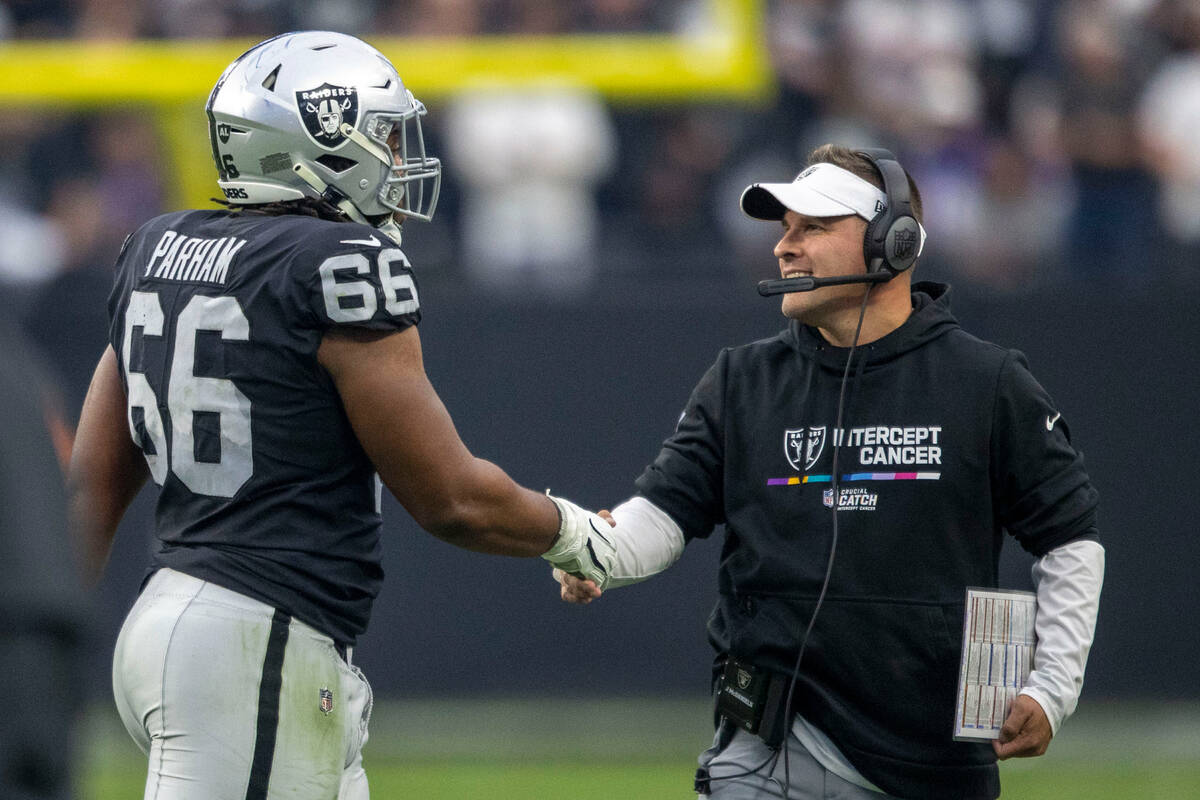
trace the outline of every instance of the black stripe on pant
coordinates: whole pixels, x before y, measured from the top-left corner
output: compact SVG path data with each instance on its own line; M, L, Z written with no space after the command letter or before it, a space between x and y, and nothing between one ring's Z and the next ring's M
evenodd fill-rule
M245 800L266 800L274 754L279 715L279 705L282 682L282 670L291 619L290 615L276 610L273 616L260 682L255 743L248 785Z

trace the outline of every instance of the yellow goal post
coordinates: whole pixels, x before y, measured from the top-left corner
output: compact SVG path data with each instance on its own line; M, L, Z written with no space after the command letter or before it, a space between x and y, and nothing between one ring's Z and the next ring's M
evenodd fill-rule
M774 93L774 84L763 31L763 0L707 0L699 32L683 34L572 34L553 36L487 36L462 38L364 37L391 59L409 87L427 103L466 90L493 87L517 87L551 83L574 85L594 90L616 105L709 102L764 104ZM169 204L175 208L202 206L217 192L202 103L224 67L256 42L242 39L215 40L53 41L11 40L0 44L0 105L8 108L59 109L145 108L155 121L174 178L167 187Z

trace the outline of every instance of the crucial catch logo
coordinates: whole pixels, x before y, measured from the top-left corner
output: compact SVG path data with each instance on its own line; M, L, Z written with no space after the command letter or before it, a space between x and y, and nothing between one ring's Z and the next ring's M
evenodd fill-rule
M839 492L838 511L873 511L877 509L879 497L877 493L862 487L842 487ZM834 504L833 498L834 494L833 489L825 489L822 494L823 504L828 508L832 508Z

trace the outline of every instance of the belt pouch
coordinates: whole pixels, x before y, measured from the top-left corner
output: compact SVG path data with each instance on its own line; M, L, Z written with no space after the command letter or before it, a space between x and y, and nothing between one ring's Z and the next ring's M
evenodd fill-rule
M791 717L784 709L789 681L781 676L729 657L726 662L718 682L717 695L717 713L731 723L761 738L768 746L776 748L783 742Z

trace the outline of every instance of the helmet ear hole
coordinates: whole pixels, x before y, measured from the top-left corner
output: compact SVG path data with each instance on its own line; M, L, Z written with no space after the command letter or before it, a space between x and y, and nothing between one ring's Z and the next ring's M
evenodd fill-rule
M279 64L265 77L262 83L263 88L269 91L274 92L277 79L282 66L282 64Z
M344 172L356 166L358 162L348 158L332 154L324 154L315 160L336 174Z

